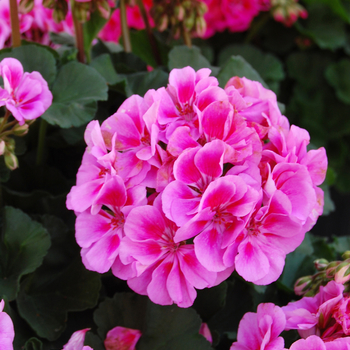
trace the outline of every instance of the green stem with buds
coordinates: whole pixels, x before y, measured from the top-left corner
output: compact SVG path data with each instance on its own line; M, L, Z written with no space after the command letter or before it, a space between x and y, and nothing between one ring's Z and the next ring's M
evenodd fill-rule
M20 27L19 23L18 10L17 0L9 0L10 8L11 29L12 33L12 47L17 47L21 46Z
M129 28L128 27L127 22L126 7L125 0L120 0L120 10L121 26L123 42L125 52L129 53L132 52L132 48L131 44Z
M9 110L6 110L5 116L4 116L2 121L0 125L0 132L6 128L7 128L7 125L6 124L8 119L10 115L11 114Z

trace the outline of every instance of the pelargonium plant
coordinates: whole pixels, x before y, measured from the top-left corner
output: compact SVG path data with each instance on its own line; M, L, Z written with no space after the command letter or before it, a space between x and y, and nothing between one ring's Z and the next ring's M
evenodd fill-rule
M190 67L170 71L168 87L147 91L144 97L134 95L125 100L118 110L100 125L97 121L89 122L85 132L86 149L77 176L77 182L67 197L67 208L76 212L76 239L81 249L82 260L87 269L103 273L111 269L116 277L126 280L130 288L139 294L146 295L155 303L163 305L176 304L181 307L191 307L196 297L196 290L215 286L227 278L234 270L244 279L257 285L265 285L276 281L282 272L286 256L300 245L306 232L312 228L323 209L323 192L319 187L325 177L327 162L325 149L306 150L310 141L308 131L290 124L279 110L275 94L257 82L244 78L232 77L222 89L208 69L195 70Z

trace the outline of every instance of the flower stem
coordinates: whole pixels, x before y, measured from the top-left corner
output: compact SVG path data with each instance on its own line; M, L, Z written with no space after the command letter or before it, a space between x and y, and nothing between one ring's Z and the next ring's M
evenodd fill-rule
M160 66L162 62L161 63L161 59L157 44L154 37L151 26L149 22L146 10L142 0L136 0L136 2L140 10L141 15L143 19L148 37L150 44L152 48L157 65Z
M254 23L253 23L244 40L244 43L250 43L252 40L261 29L271 17L270 12L264 14Z
M125 52L129 52L128 53L132 52L132 48L131 44L129 28L128 27L127 22L126 7L125 0L120 0L120 7L121 25L122 35L124 47Z
M84 42L83 29L82 24L77 18L75 14L74 8L75 4L74 5L74 0L71 0L72 12L73 21L74 25L76 44L76 46L78 50L78 61L82 63L85 63L85 59Z
M183 22L182 25L182 34L184 41L185 45L189 47L190 48L192 47L192 43L190 35Z
M6 124L8 119L10 115L10 111L8 110L6 110L5 116L4 116L2 121L0 125L0 133L5 127L6 129Z
M43 157L45 141L47 126L47 122L43 119L41 117L40 123L39 136L37 153L36 164L41 166Z
M20 27L19 25L18 10L17 0L9 0L10 8L11 29L12 31L12 47L17 47L21 46Z

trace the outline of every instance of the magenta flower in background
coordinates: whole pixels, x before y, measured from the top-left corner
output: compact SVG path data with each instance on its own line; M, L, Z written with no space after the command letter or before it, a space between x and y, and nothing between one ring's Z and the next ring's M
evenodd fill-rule
M3 311L5 304L4 300L1 300L0 305L0 349L3 350L13 350L13 342L15 333L14 330L13 323L9 315Z
M12 58L5 58L0 63L0 74L3 78L4 84L4 89L0 88L0 94L1 98L0 102L0 106L5 106L19 122L19 125L23 125L26 120L32 120L39 117L48 109L52 102L52 94L49 89L47 83L43 78L40 73L35 71L30 73L23 72L22 64L16 59Z
M257 313L248 312L244 315L239 324L237 337L237 341L232 344L230 350L284 350L284 339L279 336L284 329L286 322L285 316L281 308L271 303L266 303L264 304L260 304L257 309Z
M106 350L136 350L136 345L141 336L141 331L134 329L118 326L109 331L106 336L104 343Z
M328 342L324 342L320 337L315 335L312 335L305 339L301 339L295 342L291 345L290 350L346 350L350 350L350 337L345 338L341 338Z

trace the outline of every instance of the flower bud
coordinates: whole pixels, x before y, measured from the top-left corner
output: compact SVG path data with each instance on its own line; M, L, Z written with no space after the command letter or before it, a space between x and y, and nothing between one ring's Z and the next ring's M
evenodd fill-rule
M306 276L299 278L296 282L294 286L294 291L296 295L303 295L309 288L312 282L312 276Z
M34 0L21 0L19 4L19 8L18 8L20 13L25 14L29 12L33 9L34 5Z
M178 21L182 21L184 18L185 14L185 10L180 4L179 6L175 6L174 10L174 14Z
M105 0L99 0L97 4L97 9L101 17L108 20L110 16L111 12L111 9L107 1Z
M318 259L314 261L315 267L318 271L322 271L326 269L329 264L328 260L324 259L320 258L322 259Z
M29 129L29 125L28 124L24 124L22 125L16 124L12 130L14 135L19 136L23 136L27 134Z
M345 251L342 256L342 258L343 260L350 259L350 251Z
M195 16L193 12L190 16L184 19L184 25L186 29L190 32L193 28L195 23Z
M18 160L14 153L10 152L6 150L4 156L5 165L11 170L13 170L17 168L18 166Z
M335 282L343 284L350 280L350 263L346 261L340 264L339 264L335 271L334 278Z
M168 17L165 13L164 15L162 15L158 23L158 30L161 32L167 29L168 25Z
M328 266L326 270L326 277L332 279L333 279L335 272L335 271L337 267L340 263L339 261L335 261L331 262Z
M6 146L5 146L7 151L13 153L14 153L15 149L15 140L12 138L8 138L6 141Z
M68 12L68 6L66 1L57 1L54 6L54 10L52 14L53 18L56 23L60 23L61 21L65 19Z
M0 155L3 155L5 151L6 145L4 140L1 140L0 143Z

